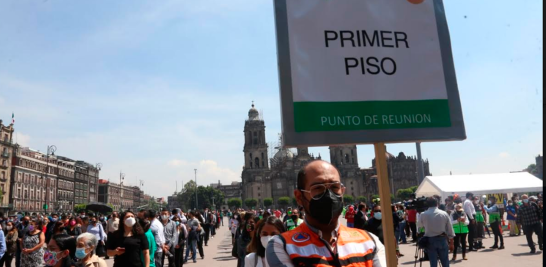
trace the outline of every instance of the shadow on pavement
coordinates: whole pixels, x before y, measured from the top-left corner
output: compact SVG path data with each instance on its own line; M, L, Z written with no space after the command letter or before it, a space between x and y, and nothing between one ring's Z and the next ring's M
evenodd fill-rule
M480 252L492 252L496 250L497 249L484 249L480 250Z
M520 253L516 253L510 254L517 257L524 256L534 256L542 254L542 251L539 251L537 252L533 254L532 254L529 252Z
M228 261L237 260L237 258L230 256L226 256L224 257L217 257L213 258L214 260L219 261Z

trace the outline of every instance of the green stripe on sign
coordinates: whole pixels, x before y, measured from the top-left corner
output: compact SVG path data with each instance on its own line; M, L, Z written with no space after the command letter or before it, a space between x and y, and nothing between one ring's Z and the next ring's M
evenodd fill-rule
M393 101L371 101L349 102L294 102L294 114L295 128L296 132L323 131L337 131L383 129L425 128L446 127L451 127L449 107L447 98L440 100Z

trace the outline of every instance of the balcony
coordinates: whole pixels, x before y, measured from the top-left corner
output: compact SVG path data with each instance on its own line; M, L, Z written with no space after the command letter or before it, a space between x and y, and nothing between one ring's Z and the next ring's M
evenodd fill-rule
M7 169L8 167L7 163L6 165L0 165L0 169Z
M8 139L3 140L5 139L0 139L0 143L5 144L3 145L11 146L12 144L12 140L6 140Z
M7 158L11 157L10 156L10 153L4 152L1 154L0 153L0 157Z

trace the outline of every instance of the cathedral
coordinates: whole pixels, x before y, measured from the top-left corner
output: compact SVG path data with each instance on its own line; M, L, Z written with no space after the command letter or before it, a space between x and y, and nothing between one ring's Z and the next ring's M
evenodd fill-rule
M278 207L277 200L281 197L293 197L293 192L296 187L298 171L310 161L322 159L320 154L316 157L308 152L308 147L297 147L295 155L291 150L284 148L279 144L273 157L269 159L268 148L265 136L265 122L253 104L248 113L248 118L245 122L244 129L244 165L242 173L242 200L252 198L258 200L258 206L263 206L263 199L272 197L274 206ZM369 200L372 195L377 194L377 179L375 167L367 169L360 169L358 163L357 145L329 146L330 162L340 171L341 181L346 187L345 195L351 195L355 199L360 196L364 196ZM412 157L406 157L402 152L397 158L387 152L390 179L393 192L399 189L411 187L418 184L416 172L417 168L417 160ZM425 161L425 173L429 176L428 161ZM371 162L374 166L375 159Z

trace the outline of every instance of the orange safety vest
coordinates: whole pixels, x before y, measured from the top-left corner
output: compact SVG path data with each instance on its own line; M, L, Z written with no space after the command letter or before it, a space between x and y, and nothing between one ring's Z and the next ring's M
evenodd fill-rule
M373 259L376 253L376 245L374 240L366 231L354 228L350 228L340 225L339 228L337 246L337 254L334 254L315 232L311 230L306 223L302 223L301 225L294 229L281 234L281 240L283 241L285 249L291 260L294 266L307 266L324 267L328 266L345 267L373 267Z

